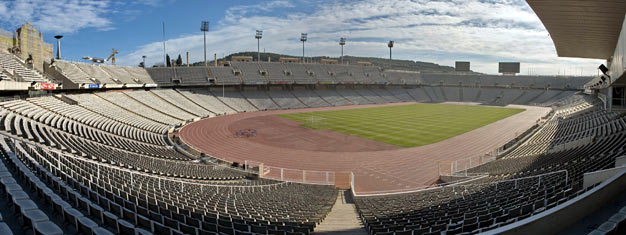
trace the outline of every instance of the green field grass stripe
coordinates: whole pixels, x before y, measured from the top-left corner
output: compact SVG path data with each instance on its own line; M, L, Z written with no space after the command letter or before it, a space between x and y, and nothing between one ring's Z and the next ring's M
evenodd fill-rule
M524 111L525 109L492 107L469 105L434 104L412 104L406 105L329 111L294 113L276 115L278 116L296 121L305 127L315 129L323 129L336 131L403 147L416 147L441 141L470 131Z

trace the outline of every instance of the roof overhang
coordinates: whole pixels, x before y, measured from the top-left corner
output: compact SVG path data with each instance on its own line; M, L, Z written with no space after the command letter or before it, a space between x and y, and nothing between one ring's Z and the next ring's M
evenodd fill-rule
M549 33L555 45L558 56L563 57L574 57L600 59L607 59L614 54L615 49L626 11L626 0L526 0L542 22Z

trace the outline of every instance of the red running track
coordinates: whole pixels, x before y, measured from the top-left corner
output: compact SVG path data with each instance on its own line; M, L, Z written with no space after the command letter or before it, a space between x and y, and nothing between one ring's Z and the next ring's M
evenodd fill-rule
M398 103L396 104L343 106L289 110L262 111L221 116L197 121L183 127L179 134L185 143L204 153L227 161L244 163L246 159L262 162L267 166L316 171L355 172L355 190L359 193L367 193L409 190L434 184L438 180L440 160L449 162L485 154L505 144L534 125L538 119L548 114L551 108L511 105L511 107L523 107L526 111L443 141L419 147L398 149L381 146L383 150L363 151L358 152L353 150L341 151L317 151L311 148L295 147L303 142L272 144L253 138L263 138L264 132L272 132L272 138L278 133L287 136L280 141L288 140L290 135L298 135L298 131L293 129L281 130L281 126L274 125L269 122L259 127L257 137L247 138L235 138L233 128L245 126L246 121L258 123L259 117L283 113L335 110L408 104ZM311 131L311 130L301 127L302 131Z

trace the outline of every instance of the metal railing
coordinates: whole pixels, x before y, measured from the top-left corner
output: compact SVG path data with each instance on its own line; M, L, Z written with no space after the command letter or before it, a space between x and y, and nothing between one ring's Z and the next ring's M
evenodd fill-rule
M559 174L564 174L564 182L568 182L569 175L567 170L559 170L556 171L530 176L518 178L502 180L484 183L474 184L467 184L467 183L485 178L490 175L480 175L463 180L430 186L426 186L410 189L405 189L401 191L397 190L381 191L376 192L360 193L356 193L355 190L354 174L351 172L352 182L351 180L352 191L354 196L383 196L403 194L421 192L435 190L442 190L452 187L454 191L457 187L462 187L466 189L468 187L476 187L488 185L495 185L495 189L498 190L498 185L503 183L510 182L514 182L514 188L518 188L519 182L523 180L538 178L537 179L539 185L542 181L542 177L550 175Z
M244 162L245 170L252 173L257 173L261 178L277 180L289 182L293 182L309 184L331 185L335 184L335 171L320 171L296 169L268 166L261 162L252 160L245 160Z
M35 144L1 133L0 134L0 141L4 142L3 138L9 138L11 143L10 147L14 154L26 158L34 163L41 164L28 153L28 151L16 143L20 143L25 145L32 146L36 149L42 149L51 153L55 153L59 156L55 164L43 157L39 159L45 162L47 166L51 167L60 172L70 171L72 173L80 175L81 173L73 170L73 168L63 163L60 158L63 157L85 162L89 164L96 165L97 171L95 176L100 179L100 174L101 168L105 168L130 174L130 183L134 185L136 176L151 178L155 179L158 183L159 191L163 183L169 183L180 184L181 190L187 187L199 187L201 192L204 192L206 188L213 188L218 192L221 190L226 190L231 192L238 190L243 192L252 191L261 191L273 189L289 184L289 182L282 182L270 184L258 185L221 185L183 181L171 178L151 174L111 165L94 160L76 156L53 149L48 147Z

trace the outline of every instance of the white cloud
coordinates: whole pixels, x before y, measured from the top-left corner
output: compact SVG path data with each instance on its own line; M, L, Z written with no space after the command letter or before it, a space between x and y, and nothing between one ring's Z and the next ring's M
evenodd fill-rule
M539 74L561 74L565 71L572 75L578 75L581 71L570 67L582 68L585 75L595 74L595 67L603 61L594 60L558 58L551 40L540 21L523 0L494 0L490 1L472 0L433 1L419 0L368 0L364 1L274 1L253 5L233 7L227 10L224 17L213 31L207 34L207 51L211 59L213 53L221 55L242 51L256 51L255 29L263 29L264 33L260 49L285 54L300 55L302 45L298 40L301 32L309 32L309 40L306 44L307 55L339 56L340 49L337 40L344 35L349 39L344 51L349 55L383 57L388 55L386 41L395 39L394 58L427 61L453 66L455 60L470 60L474 70L487 73L497 73L497 61L522 61L522 75L532 71ZM198 34L177 37L167 41L167 51L172 56L190 51L192 61L202 61L202 36ZM121 56L119 62L131 65L137 64L143 54L148 56L147 64L163 61L161 41L139 47L136 51Z
M14 26L26 22L30 22L44 32L67 33L72 33L85 28L93 28L101 30L109 30L113 28L111 20L105 16L110 12L111 2L107 0L56 0L52 1L44 0L19 0L21 1L5 2L0 5L0 17L5 22Z

